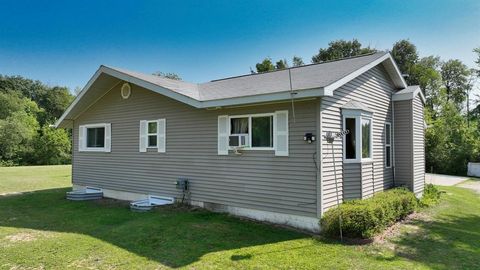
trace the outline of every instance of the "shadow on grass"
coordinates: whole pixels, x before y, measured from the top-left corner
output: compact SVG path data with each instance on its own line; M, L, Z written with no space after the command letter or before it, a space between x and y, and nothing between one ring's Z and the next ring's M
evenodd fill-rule
M455 195L454 198L446 198L449 202L447 207L439 207L440 211L436 214L434 219L416 220L410 223L403 229L406 231L396 238L392 239L392 243L396 246L394 252L395 257L387 258L378 257L377 260L393 260L397 257L399 257L418 262L429 267L436 269L480 269L480 201L473 192L464 190L460 195ZM450 188L452 189L461 190L460 188Z
M181 267L196 261L205 254L213 252L266 244L308 237L303 234L288 230L237 219L226 215L199 210L169 207L146 213L136 213L130 211L127 204L116 201L106 200L83 202L72 202L65 199L66 188L39 191L10 196L0 197L0 226L83 234L105 241L129 251L171 267ZM231 256L231 260L240 260L251 259L246 256Z

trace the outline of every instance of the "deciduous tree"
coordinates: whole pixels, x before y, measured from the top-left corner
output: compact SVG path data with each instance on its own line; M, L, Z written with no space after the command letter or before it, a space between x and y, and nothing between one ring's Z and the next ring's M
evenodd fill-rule
M333 60L365 54L375 52L376 50L369 47L362 47L362 44L356 39L351 40L353 41L338 40L330 42L328 48L321 48L317 54L312 57L312 63L317 63L325 61Z

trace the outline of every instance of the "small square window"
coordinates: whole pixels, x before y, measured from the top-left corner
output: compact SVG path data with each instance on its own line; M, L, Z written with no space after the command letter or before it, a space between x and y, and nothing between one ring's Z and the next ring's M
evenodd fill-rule
M87 128L87 142L86 144L88 148L101 148L105 147L105 128L103 127L97 127L95 128Z

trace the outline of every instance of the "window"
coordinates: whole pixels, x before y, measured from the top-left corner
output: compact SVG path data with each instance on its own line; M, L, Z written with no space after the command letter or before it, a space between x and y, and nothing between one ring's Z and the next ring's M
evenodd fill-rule
M265 117L252 117L252 147L262 147L273 148L273 116L267 116Z
M385 167L387 168L391 168L391 159L392 155L391 150L391 124L389 123L385 123Z
M273 114L261 114L263 115L234 116L230 117L230 124L229 147L242 147L248 149L273 149L274 146L273 141Z
M79 151L102 152L111 152L111 124L107 123L100 124L95 124L79 125L79 135L78 137L79 141L78 145Z
M249 145L249 118L247 117L244 117L240 118L231 118L230 121L230 129L229 146L241 146L248 147Z
M343 143L344 147L343 152L344 162L355 162L370 161L372 157L372 114L359 110L353 110L342 110L343 116L343 129L350 131L343 138Z
M371 158L371 119L366 119L362 118L361 120L362 124L362 158Z
M147 137L148 135L148 142L147 147L149 147L156 148L157 146L158 126L158 122L156 121L149 121L148 123L147 121L148 129Z
M141 120L139 127L139 152L154 152L150 149L156 149L157 152L164 153L166 152L166 119L158 119L156 120Z
M87 126L87 148L104 148L105 144L105 127L94 127L88 128Z
M347 159L356 159L356 129L355 131L356 122L355 118L346 118L345 121L345 129L349 131L345 136L345 152L346 150L345 157Z

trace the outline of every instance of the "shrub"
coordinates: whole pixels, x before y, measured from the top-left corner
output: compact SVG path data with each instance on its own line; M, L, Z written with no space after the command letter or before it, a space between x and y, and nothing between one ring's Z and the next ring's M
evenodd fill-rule
M351 238L370 238L395 222L404 218L409 214L414 212L417 207L418 202L414 194L406 189L402 188L397 188L379 193L368 199L348 201L335 208L330 209L325 213L320 222L323 234L333 237L339 236L339 215L341 215L342 221L342 230L343 236Z
M423 207L429 207L434 205L438 203L440 199L441 195L441 193L438 189L437 187L432 184L427 184L425 186L423 195L419 202L420 206Z

